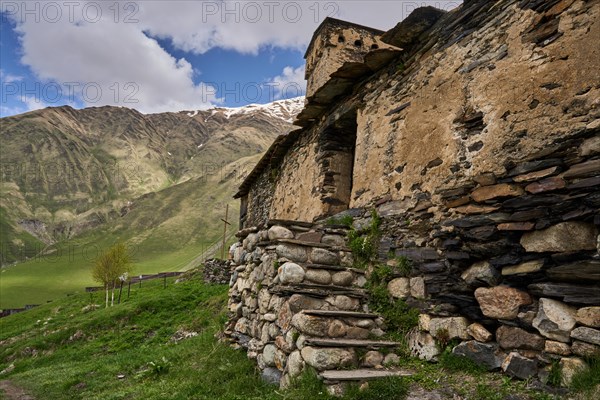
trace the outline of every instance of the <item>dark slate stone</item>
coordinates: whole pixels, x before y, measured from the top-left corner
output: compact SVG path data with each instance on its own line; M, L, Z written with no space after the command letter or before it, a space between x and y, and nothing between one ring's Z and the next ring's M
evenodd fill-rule
M547 215L547 210L542 208L537 208L535 209L526 210L522 211L518 211L510 215L509 220L516 222L522 222L529 221L544 217Z
M451 221L447 222L446 225L455 226L461 228L468 228L485 225L489 225L495 223L505 222L508 220L509 214L503 213L491 213L493 214L481 215L476 215L468 216Z
M597 193L591 194L584 199L583 202L588 206L596 209L600 208L600 191Z
M600 261L590 260L583 260L572 263L555 267L547 270L546 273L552 280L560 281L581 282L600 281Z
M556 195L526 195L507 200L502 203L502 207L513 208L525 208L557 204L565 200L566 196Z
M585 261L589 260L589 257L593 251L589 252L584 252L577 251L573 252L569 252L555 253L551 254L551 258L554 264L558 265L565 264L569 264L573 262L578 261L585 260Z
M468 260L470 257L468 253L460 251L446 251L445 253L445 257L450 260Z
M482 366L489 370L496 370L500 368L504 359L505 355L499 348L498 344L491 344L481 343L473 340L471 341L464 342L458 345L453 349L452 353L458 356L463 356L468 358L477 364Z
M247 348L249 343L251 339L250 337L244 334L242 334L238 332L233 332L231 336L236 340L238 344L245 348Z
M467 238L474 239L479 241L483 241L490 240L497 232L497 228L493 225L484 226L478 227L466 231L462 234Z
M589 215L595 212L596 210L583 206L579 208L566 213L562 216L562 220L565 221L573 219L580 219L585 216Z
M380 37L384 42L406 50L412 45L416 43L418 37L434 25L446 12L431 6L417 8L407 17L390 30Z
M389 111L386 115L387 116L394 115L392 114L398 113L411 105L411 102L407 102Z
M520 263L522 260L522 256L518 253L513 251L513 252L506 253L496 257L491 258L489 261L492 266L498 267L508 265L514 265Z
M513 168L508 171L507 176L515 176L525 174L531 172L548 168L553 166L562 165L563 163L562 159L554 158L556 159L549 159L545 160L533 161L522 163Z
M568 186L567 185L567 189L571 190L574 189L586 188L600 185L600 177L591 177L593 178L589 178L583 179L575 183Z
M563 302L570 303L590 305L600 305L600 285L585 285L566 283L539 283L528 285L529 292L539 297L545 297L560 298Z
M466 186L457 188L438 191L438 194L444 199L448 199L446 198L461 196L469 192L474 186L475 185L469 185L471 186Z
M488 258L510 253L510 252L517 251L521 248L519 244L512 241L505 239L492 242L478 243L469 243L464 246L463 250L467 251L472 255L478 258Z
M273 368L271 367L263 370L261 374L261 378L266 382L269 384L278 385L280 384L280 381L282 374L277 368Z
M462 242L460 239L447 239L443 241L442 246L445 248L455 248L460 246Z
M432 263L421 264L418 269L425 273L432 273L444 271L446 267L444 266L446 265L442 262L436 262Z
M406 257L412 261L421 262L429 260L437 260L439 257L435 248L411 248L409 249L396 249L395 254L396 256L401 257L401 256Z
M507 375L515 377L521 379L527 379L532 377L536 375L538 371L537 365L536 361L530 359L522 356L517 353L511 353L507 359L505 364L503 367L504 371Z
M482 149L484 144L483 143L482 141L478 141L473 144L467 147L470 152L478 151Z

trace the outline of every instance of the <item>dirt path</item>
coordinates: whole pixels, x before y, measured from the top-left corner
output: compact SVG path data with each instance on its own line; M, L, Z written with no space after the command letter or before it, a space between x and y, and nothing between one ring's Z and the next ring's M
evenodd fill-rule
M17 386L8 380L2 380L0 383L0 390L3 394L3 398L10 400L35 400L33 396L28 395L23 389Z

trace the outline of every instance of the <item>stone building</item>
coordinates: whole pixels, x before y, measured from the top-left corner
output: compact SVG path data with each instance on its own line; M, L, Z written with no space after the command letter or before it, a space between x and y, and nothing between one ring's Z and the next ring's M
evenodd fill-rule
M410 339L414 354L431 360L440 351L435 339L442 334L463 341L453 351L518 378L543 377L552 358L559 359L565 370L585 367L581 357L600 353L600 264L598 227L600 223L600 47L592 45L600 40L600 1L565 0L469 1L447 13L430 7L417 9L388 33L329 18L316 30L306 54L307 99L296 123L300 128L278 138L243 183L235 197L242 199L240 245L235 254L239 272L231 283L232 333L256 340L250 345L252 356L259 356L267 345L270 362L261 366L281 372L277 379L291 375L288 358L293 353L294 373L313 356L285 338L291 328L310 338L299 319L322 314L305 311L314 297L305 290L303 304L297 298L290 310L282 273L291 283L342 286L331 283L336 273L348 271L348 291L362 287L361 271L353 270L347 248L336 238L322 239L344 233L322 224L329 216L353 215L355 228L366 225L374 208L382 219L379 247L380 264L392 257L407 257L413 266L410 275L390 281L390 291L421 311L421 323ZM334 295L322 292L320 312L336 312ZM348 332L364 316L334 316ZM368 312L365 301L360 300L345 312ZM318 265L332 265L327 274L308 273ZM353 357L350 353L335 353L342 365ZM272 267L295 261L301 270ZM360 322L368 329L378 329L378 323ZM292 317L279 315L282 305ZM351 299L361 299L357 292L347 293ZM336 323L328 321L326 332Z

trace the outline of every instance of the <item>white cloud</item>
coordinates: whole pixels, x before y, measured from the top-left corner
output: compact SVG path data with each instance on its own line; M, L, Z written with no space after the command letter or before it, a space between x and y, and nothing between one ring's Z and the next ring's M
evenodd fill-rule
M80 100L85 106L120 105L135 108L145 113L207 108L219 102L212 87L204 84L195 84L192 78L194 73L192 65L184 59L176 59L167 52L153 39L146 36L138 24L115 23L108 15L97 22L63 20L53 23L43 20L38 23L27 20L19 22L16 29L20 36L22 48L22 63L28 65L45 86L59 81L63 92L71 102Z
M257 1L156 1L85 2L32 2L39 10L41 17L38 21L29 14L21 15L17 11L11 15L16 23L22 46L22 62L30 67L42 82L76 82L80 85L63 86L63 90L72 90L75 100L87 106L108 104L132 107L144 112L155 112L205 108L223 101L215 97L215 90L210 85L194 83L194 68L185 58L177 59L163 49L153 37L170 40L177 49L200 54L217 47L254 55L262 48L283 48L304 50L318 24L327 16L331 16L382 29L391 28L417 6L432 4L442 8L451 8L459 3L447 1L428 2L386 1ZM283 84L295 82L304 87L302 68L288 67L271 82ZM60 19L53 10L48 4L62 5ZM281 90L277 96L287 96ZM24 7L25 2L13 3Z
M4 70L0 69L0 80L3 84L7 84L16 82L24 80L22 76L15 75L8 73L4 72Z
M461 2L444 0L438 1L351 0L335 1L324 0L316 1L252 1L227 0L223 1L150 1L140 2L139 16L141 25L151 34L163 38L171 39L175 46L185 51L203 53L215 47L234 50L238 52L256 54L262 47L272 47L293 48L303 50L310 40L315 29L325 17L329 16L384 30L390 29L407 16L417 7L431 5L448 10L457 7Z
M29 96L22 99L26 106L27 110L28 111L32 111L45 108L49 106L49 104L47 104L39 98L38 98L34 96Z
M306 82L304 78L305 72L305 66L303 65L295 69L294 67L288 66L283 69L282 74L270 79L267 85L273 88L274 98L273 100L303 96L306 91Z
M26 109L19 107L12 107L8 106L0 105L0 117L5 117L23 113L27 111Z

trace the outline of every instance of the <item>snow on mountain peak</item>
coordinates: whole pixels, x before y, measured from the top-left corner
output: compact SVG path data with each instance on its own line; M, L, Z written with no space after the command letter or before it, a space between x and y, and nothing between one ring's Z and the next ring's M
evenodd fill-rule
M305 98L302 96L294 98L282 100L278 100L271 103L263 104L251 104L241 107L235 108L217 107L210 110L212 116L221 112L228 119L232 116L256 113L261 112L269 116L283 120L289 123L293 123L294 119L301 111L304 107L305 103ZM189 113L190 118L196 114Z

